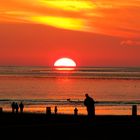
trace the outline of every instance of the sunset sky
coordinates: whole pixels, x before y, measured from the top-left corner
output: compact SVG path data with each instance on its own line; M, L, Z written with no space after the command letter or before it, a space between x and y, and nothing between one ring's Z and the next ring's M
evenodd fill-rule
M78 66L140 66L140 0L0 0L0 65L30 65L53 66L54 62L58 59L62 57L68 57L72 59L76 62Z

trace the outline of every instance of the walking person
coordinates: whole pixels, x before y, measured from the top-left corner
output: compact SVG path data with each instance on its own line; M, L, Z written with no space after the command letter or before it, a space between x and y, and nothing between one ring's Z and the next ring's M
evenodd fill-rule
M23 113L24 105L21 101L19 105L20 111L20 113Z
M12 113L16 112L15 111L15 102L13 101L11 105L12 109Z
M19 107L17 101L15 104L16 113L18 113Z

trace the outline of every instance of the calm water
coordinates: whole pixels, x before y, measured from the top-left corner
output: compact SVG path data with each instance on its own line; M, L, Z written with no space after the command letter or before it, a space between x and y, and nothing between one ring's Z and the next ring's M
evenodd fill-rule
M83 106L84 94L87 93L93 97L98 102L96 105L96 114L131 114L131 104L138 104L138 113L140 113L139 109L140 99L140 68L92 68L94 67L71 69L70 70L64 69L57 69L45 67L0 67L0 106L2 106L4 111L11 111L10 105L13 100L18 102L23 101L25 105L25 111L30 112L36 112L45 113L46 106L52 106L52 110L57 104L59 113L73 113L74 108L78 106L79 112L78 110L79 114L86 114L86 108ZM70 101L66 100L70 98Z

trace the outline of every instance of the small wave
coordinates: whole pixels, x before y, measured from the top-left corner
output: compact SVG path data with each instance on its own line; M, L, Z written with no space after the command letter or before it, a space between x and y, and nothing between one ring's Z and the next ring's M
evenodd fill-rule
M97 79L131 79L140 80L140 68L138 67L131 68L127 67L102 67L98 68L94 67L83 67L77 68L73 71L57 71L52 69L54 68L46 67L0 67L0 76L7 77L18 77L35 78L74 78L78 79L76 78Z
M10 104L14 101L17 102L21 102L21 100L24 104L29 105L50 105L48 104L52 105L50 104L65 105L83 105L83 102L85 101L81 100L75 100L59 99L60 100L56 99L0 99L0 104ZM95 104L98 105L133 105L135 104L140 105L140 100L135 101L137 100L133 101L96 101Z

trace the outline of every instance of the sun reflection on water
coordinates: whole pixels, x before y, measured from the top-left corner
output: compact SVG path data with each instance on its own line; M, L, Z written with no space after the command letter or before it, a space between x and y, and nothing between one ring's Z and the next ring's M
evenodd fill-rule
M66 71L66 72L70 71L74 71L76 69L73 67L55 67L55 70L62 71Z

